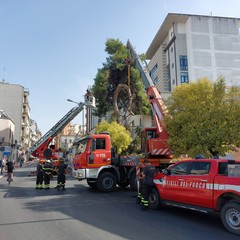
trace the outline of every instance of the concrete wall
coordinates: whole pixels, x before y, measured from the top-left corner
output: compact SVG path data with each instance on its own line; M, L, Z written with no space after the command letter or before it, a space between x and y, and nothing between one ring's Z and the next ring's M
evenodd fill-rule
M0 109L5 111L9 117L10 118L12 119L15 124L15 128L14 139L15 139L19 142L20 142L21 132L22 116L23 106L23 102L24 90L23 86L19 85L4 83L0 82Z

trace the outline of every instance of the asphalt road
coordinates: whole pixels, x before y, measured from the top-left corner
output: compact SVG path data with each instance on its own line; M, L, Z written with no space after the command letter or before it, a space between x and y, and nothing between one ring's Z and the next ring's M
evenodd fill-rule
M222 225L219 216L215 215L208 215L182 209L172 208L168 207L158 211L152 210L142 211L135 201L136 193L129 189L119 189L112 193L100 193L89 188L85 181L79 182L74 179L70 176L67 177L67 190L58 192L54 187L56 186L56 178L51 182L51 190L35 190L35 176L27 176L31 170L35 169L34 164L28 164L30 165L15 169L14 180L11 186L7 186L6 177L0 178L0 240L41 240L45 239L50 240L119 240L123 239L140 240L160 239L163 240L206 240L210 239L225 240L239 240L239 236L233 235L227 232Z

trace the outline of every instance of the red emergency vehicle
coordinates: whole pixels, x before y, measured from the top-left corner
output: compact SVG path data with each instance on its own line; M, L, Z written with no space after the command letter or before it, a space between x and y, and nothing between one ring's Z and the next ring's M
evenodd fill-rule
M220 213L222 222L224 226L229 232L240 235L240 161L215 159L193 159L195 160L182 161L173 165L154 176L154 186L153 191L150 197L150 204L151 208L156 209L162 206L167 205L184 208L207 213L216 212Z
M102 133L92 134L84 137L74 142L73 147L73 166L72 175L80 181L86 179L89 186L102 192L110 192L114 190L117 184L121 187L126 187L129 185L134 189L136 189L136 167L139 162L139 156L123 156L115 154L111 146L111 139L109 134L105 132Z

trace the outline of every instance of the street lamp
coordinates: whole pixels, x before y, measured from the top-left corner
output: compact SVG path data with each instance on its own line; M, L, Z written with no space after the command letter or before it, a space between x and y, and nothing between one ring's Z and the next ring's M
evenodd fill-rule
M67 101L75 103L79 105L80 103L77 102L70 99L67 99Z
M82 114L82 127L84 133L84 109L83 107ZM78 105L81 104L77 102L70 99L67 99L67 101L78 104Z

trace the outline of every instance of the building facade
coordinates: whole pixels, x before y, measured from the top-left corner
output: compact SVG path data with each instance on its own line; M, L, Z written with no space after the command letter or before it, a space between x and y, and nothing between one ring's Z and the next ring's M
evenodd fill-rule
M42 136L42 134L38 127L37 123L35 123L37 122L31 119L30 122L30 146L34 145L34 143L36 143Z
M80 124L77 124L69 123L60 133L59 132L55 138L55 144L57 149L59 148L67 150L72 147L72 145L74 141L78 137L82 136L84 133Z
M239 85L240 81L240 35L239 31L240 25L240 18L233 18L206 16L169 13L163 23L146 52L147 59L150 60L148 66L150 70L150 74L152 78L161 92L171 92L175 86L197 80L206 77L213 82L222 76L228 86Z
M26 149L30 146L31 142L30 141L31 137L30 130L30 108L28 99L29 95L29 91L22 86L17 84L11 84L4 82L0 82L0 109L6 112L10 119L14 122L15 126L14 136L13 137L15 142L20 146Z
M8 116L5 111L1 110L0 111L0 147L11 146L15 143L14 140L14 135L15 125L13 121Z

